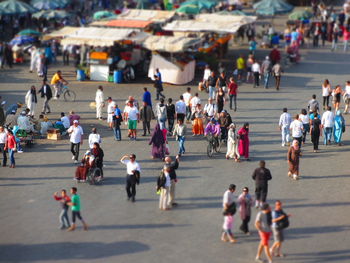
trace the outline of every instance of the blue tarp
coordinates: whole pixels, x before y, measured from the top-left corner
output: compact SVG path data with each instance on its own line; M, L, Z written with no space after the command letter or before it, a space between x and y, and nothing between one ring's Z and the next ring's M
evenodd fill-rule
M283 0L263 0L253 5L253 7L256 11L257 14L262 15L267 15L267 16L271 15L282 14L290 12L294 9L294 7Z

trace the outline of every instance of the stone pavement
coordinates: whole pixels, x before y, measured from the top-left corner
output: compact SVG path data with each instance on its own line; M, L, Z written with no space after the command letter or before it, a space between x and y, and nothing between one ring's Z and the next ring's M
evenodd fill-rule
M103 138L102 146L105 152L105 181L102 186L77 185L72 179L76 167L72 164L68 139L55 142L43 140L22 154L16 154L17 169L0 168L0 233L0 262L175 262L235 262L239 263L254 262L259 237L253 226L256 210L254 210L250 226L253 234L247 238L238 231L240 220L236 214L234 230L238 243L233 245L220 242L222 220L221 209L222 195L230 183L237 184L237 195L242 187L247 186L254 192L254 183L250 176L260 160L265 159L274 179L269 184L268 200L270 204L279 198L284 204L285 210L292 215L290 228L286 231L284 250L288 257L274 260L276 262L349 262L350 255L349 194L347 187L350 176L348 164L349 158L349 125L344 136L344 146L321 146L321 152L313 154L309 136L300 165L302 180L292 182L287 176L286 148L281 148L278 120L283 107L287 107L292 115L307 107L307 102L315 92L321 101L321 82L327 77L332 85L344 83L348 78L350 62L342 51L332 53L327 49L307 50L301 64L288 68L283 76L281 90L255 88L245 84L239 87L238 112L231 112L234 121L239 127L246 121L250 122L251 162L236 163L226 160L221 153L210 160L206 155L206 142L202 139L188 135L186 143L187 153L182 157L178 172L177 197L178 207L168 212L159 211L156 190L156 179L162 166L160 161L151 160L147 137L141 137L137 142L126 140L115 142L105 122L96 121L94 111L89 108L89 103L93 101L96 88L101 83L105 88L105 96L113 96L121 106L129 94L140 100L143 86L148 86L155 96L151 84L134 83L117 85L108 83L82 82L71 81L70 87L77 92L77 101L73 103L58 101L51 101L53 113L48 116L54 121L61 111L67 112L72 109L81 115L85 134L89 134L91 127L96 125ZM73 233L59 230L58 216L60 207L52 198L53 193L63 188L77 186L82 199L82 214L91 228L87 233L80 227ZM11 70L0 71L0 94L11 103L23 98L30 84L40 85L37 78L27 72L27 67L21 66ZM125 167L118 162L123 154L134 152L142 168L142 179L137 191L137 203L127 203L124 187ZM186 87L166 85L165 96L175 99L184 92ZM177 144L170 138L171 154L176 155ZM70 68L61 68L65 74L70 74L69 79L74 80ZM204 102L207 96L204 92L199 95ZM80 153L87 149L86 141ZM39 99L38 113L43 102ZM126 131L122 129L122 135L125 140ZM49 69L52 73L59 67ZM345 116L349 124L350 118Z

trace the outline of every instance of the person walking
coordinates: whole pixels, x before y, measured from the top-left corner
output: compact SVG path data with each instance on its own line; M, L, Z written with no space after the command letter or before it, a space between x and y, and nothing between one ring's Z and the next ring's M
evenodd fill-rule
M152 109L152 103L151 94L145 86L143 90L144 90L144 91L142 99L142 101L147 103L147 105L149 105Z
M271 235L271 231L272 219L271 212L269 204L266 203L262 206L261 211L259 211L256 217L255 224L255 226L259 233L260 238L260 242L258 248L256 258L255 260L258 262L265 262L261 259L261 255L264 248L264 250L265 254L268 259L268 263L272 263L272 259L271 254L269 248L269 240Z
M349 112L350 102L350 81L347 81L345 86L344 97L345 108L343 113L346 114L350 113Z
M180 156L185 153L185 149L184 145L185 141L186 129L187 129L185 124L184 123L183 119L178 119L178 123L175 126L173 131L173 135L178 142L179 146L179 150L178 155Z
M95 100L96 106L96 118L100 120L104 119L103 118L102 115L104 104L104 98L103 87L101 86L99 86L96 92Z
M304 129L303 125L299 118L299 114L296 114L292 123L291 121L290 130L292 131L292 135L293 139L298 141L299 143L300 148L301 146L303 133L303 129Z
M170 98L169 97L168 102L166 105L167 116L168 124L168 130L170 135L171 135L174 127L175 118L176 116L175 106L172 102L172 98Z
M240 156L244 156L248 162L249 160L250 162L249 155L249 144L250 146L249 137L249 123L245 123L238 131L239 141L238 147Z
M230 102L230 110L238 111L237 110L237 100L238 86L236 82L235 82L233 77L231 77L230 80L230 82L228 86L228 91ZM233 110L232 103L232 99L234 102L234 108Z
M180 100L176 102L175 106L176 116L177 120L182 119L183 123L185 118L186 112L186 102L185 104L183 95L180 95Z
M312 113L315 111L319 111L319 103L316 99L316 95L314 94L313 93L312 98L308 103L307 107L310 115Z
M164 137L163 132L161 128L159 123L157 123L155 127L150 140L149 141L149 145L152 145L151 156L152 154L152 159L164 159L165 155L166 148L165 143L166 145L166 141Z
M208 79L209 93L209 98L214 99L215 99L216 92L216 88L217 78L214 71L211 71L211 73Z
M289 149L287 154L287 158L289 166L289 169L288 176L295 180L298 180L300 175L299 174L299 161L301 154L301 153L298 140L294 140L291 147Z
M182 94L184 102L185 102L186 106L186 119L188 123L191 117L191 108L190 103L192 96L191 92L191 88L189 87L188 87L186 92ZM215 89L215 86L214 87Z
M153 118L154 120L154 114L152 109L150 105L147 104L144 100L143 105L140 110L140 121L142 121L143 127L143 135L141 136L146 136L146 131L148 131L149 136L150 134L150 123Z
M9 128L7 131L7 138L4 150L7 151L8 151L10 160L10 168L15 168L15 159L14 154L17 148L16 140L14 135L12 131Z
M234 216L232 212L224 212L224 218L223 229L221 237L221 239L224 243L225 242L229 241L231 243L235 243L237 242L232 232L234 220Z
M166 109L166 105L164 103L164 98L160 98L160 102L157 104L156 108L156 112L157 120L160 126L161 130L165 129L166 127L167 113Z
M206 103L203 111L204 113L205 118L206 116L207 122L205 123L208 123L210 119L215 118L218 112L217 109L217 105L214 103L212 98L209 98L208 101L207 105Z
M270 170L265 167L266 165L265 161L261 160L259 163L259 168L255 169L252 175L252 178L255 182L255 193L256 197L255 206L256 208L261 207L265 204L268 192L268 181L272 179L271 173Z
M114 128L113 127L113 116L116 103L117 102L113 101L111 97L108 97L107 100L107 122L109 126L110 129Z
M278 224L283 220L285 220L285 218L288 218L292 215L287 215L283 210L281 201L277 200L275 203L275 208L273 212L272 210L272 231L274 239L274 242L270 249L271 256L284 257L284 256L281 251L282 244L284 240L284 229L279 227ZM275 250L277 250L277 252L275 255Z
M334 102L335 112L337 112L340 108L341 97L344 93L340 85L337 85L333 92L334 96Z
M65 189L62 189L61 192L61 196L58 196L58 192L55 192L53 196L55 200L60 202L62 207L62 208L61 212L59 216L60 228L62 230L71 227L69 218L68 213L69 207L68 203L72 202L71 201L70 197L67 194Z
M120 161L122 164L126 165L127 169L126 182L126 191L128 199L132 201L133 202L135 202L136 192L136 184L139 184L140 175L141 171L140 165L136 162L136 154L132 154L128 155L128 154L122 157ZM125 159L129 158L129 160Z
M170 183L170 193L168 205L171 207L179 205L175 202L175 192L177 180L176 170L177 170L179 166L180 157L181 156L177 155L174 162L172 162L172 160L170 156L165 157L165 166L164 166L167 170L169 174L171 182Z
M237 76L237 82L241 82L241 81L243 78L244 71L246 64L245 59L244 61L244 56L242 53L239 58L236 60Z
M319 142L319 138L321 134L322 137L322 126L320 118L319 120L319 116L316 111L314 114L314 118L309 122L311 123L310 128L311 140L313 144L313 151L316 152L320 149L318 148Z
M137 108L134 104L134 101L129 101L127 107L125 107L124 114L125 115L124 119L127 120L128 128L129 130L130 140L136 140L137 138L137 123L139 122L140 118L139 112Z
M232 158L237 162L239 162L240 156L238 150L238 139L236 129L236 125L233 123L231 123L228 128L227 146L226 159Z
M343 116L342 115L340 110L339 109L336 113L336 115L334 121L334 135L333 133L334 138L334 142L340 146L342 145L342 135L345 130L346 125L345 124L345 120Z
M35 113L35 108L37 103L36 88L35 86L31 86L31 87L26 94L25 99L26 105L29 110L30 110L28 114L29 116L34 117Z
M268 89L269 81L271 74L272 64L270 60L269 56L266 56L264 61L263 62L261 66L261 73L264 77L264 88L267 89Z
M82 217L80 212L81 210L81 204L80 197L77 193L77 189L76 187L72 187L71 190L71 194L72 194L71 198L71 202L68 203L69 206L71 206L72 216L72 223L73 223L69 229L68 227L68 231L74 231L76 228L76 218L77 218L82 222L84 230L86 231L88 230L88 226Z
M331 94L332 90L331 91L331 86L328 79L325 79L323 84L322 85L322 89L323 105L323 110L325 110L327 106L328 108L329 102L329 98Z
M238 199L240 216L242 221L242 223L240 227L240 230L247 235L250 235L249 228L249 224L251 216L251 208L253 204L253 199L249 193L249 191L248 187L244 187L242 190L242 192L239 196Z
M234 193L236 189L236 185L234 184L230 184L228 188L225 192L223 196L222 207L223 205L223 213L230 213L234 214L236 210L235 196Z
M6 167L7 163L7 152L5 148L6 146L7 141L7 137L8 137L6 132L5 131L3 126L0 126L0 151L2 152L3 158L2 163L2 167Z
M115 140L120 141L121 141L121 133L120 126L123 120L122 114L120 109L119 109L118 105L115 105L114 109L113 118L113 128L115 139Z
M97 133L97 129L94 127L93 129L92 127L91 134L90 134L88 139L89 147L90 151L93 147L95 142L100 144L102 143L101 137L99 133Z
M52 92L51 88L47 83L46 79L44 79L42 85L41 89L37 92L41 94L41 98L44 98L44 102L41 114L47 114L51 113L51 110L49 104L50 99L51 101L52 96Z
M321 121L322 127L322 128L324 131L324 145L330 145L331 143L331 139L334 125L334 121L335 117L333 111L332 113L331 108L332 107L328 106L326 111L323 113Z
M228 83L227 80L225 72L224 71L220 73L220 75L217 80L216 85L216 90L219 90L217 89L222 88L225 93L227 92Z
M225 93L221 87L220 87L217 92L216 97L216 101L218 112L219 113L221 113L223 111L225 102Z
M159 76L155 75L154 76L154 86L156 90L156 100L159 100L160 97L165 98L165 95L162 94L163 90L164 91L163 87L162 82Z
M302 123L303 127L302 144L304 145L306 141L306 136L310 129L310 122L309 115L307 113L306 109L302 109L300 115L299 113L299 118Z
M290 136L290 126L292 119L291 121L291 116L288 112L288 110L287 108L283 108L283 112L280 117L279 122L279 128L281 132L282 138L282 147L283 147L288 144L289 144Z
M157 181L157 192L160 192L159 207L160 210L170 210L171 208L169 204L170 194L171 179L170 178L170 167L166 166L164 166Z
M80 145L81 146L83 143L83 130L81 126L79 125L79 121L75 120L74 119L73 124L67 131L70 135L71 149L72 157L72 161L73 159L75 164L79 163L78 162Z
M201 105L202 104L197 104L196 108L192 111L192 115L191 119L193 120L193 124L192 129L193 136L199 136L204 134L203 119L203 111Z
M253 88L259 87L260 83L259 84L261 70L260 67L260 65L257 60L254 60L254 63L252 65L252 71L254 78L254 83Z
M279 90L280 88L281 76L283 71L281 66L279 62L276 62L272 68L271 71L275 79L275 84L276 90Z

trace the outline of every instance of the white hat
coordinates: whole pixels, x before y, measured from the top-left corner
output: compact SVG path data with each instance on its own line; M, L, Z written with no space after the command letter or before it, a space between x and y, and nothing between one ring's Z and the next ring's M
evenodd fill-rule
M74 120L73 123L79 123L79 121L78 120Z

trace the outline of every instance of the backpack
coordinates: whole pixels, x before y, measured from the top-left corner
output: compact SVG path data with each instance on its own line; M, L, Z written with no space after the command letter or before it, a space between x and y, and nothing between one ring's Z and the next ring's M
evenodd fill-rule
M285 215L285 217L281 220L277 222L276 221L277 228L278 230L282 230L289 227L289 219L287 215L285 214L283 210L281 211L281 215Z

